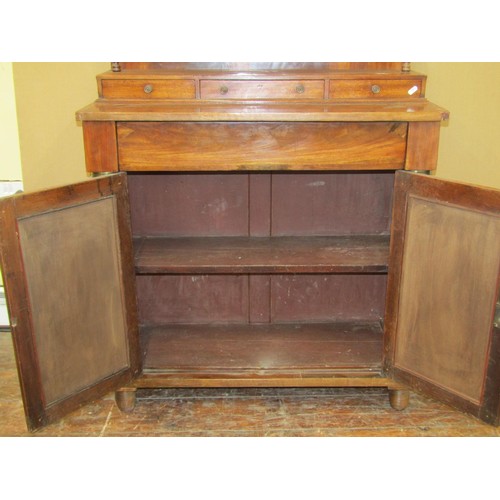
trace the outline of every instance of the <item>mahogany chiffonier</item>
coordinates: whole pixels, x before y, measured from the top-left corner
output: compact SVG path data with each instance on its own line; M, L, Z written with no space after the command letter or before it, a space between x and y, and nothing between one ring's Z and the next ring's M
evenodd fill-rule
M313 387L370 386L387 387L393 408L404 409L413 388L498 426L500 410L500 316L499 307L500 191L437 179L430 174L436 169L440 125L449 112L425 100L426 77L398 63L114 63L111 70L97 77L99 99L76 113L83 129L87 170L94 178L79 184L1 199L1 257L28 428L35 429L112 390L122 411L134 407L136 388L185 387Z

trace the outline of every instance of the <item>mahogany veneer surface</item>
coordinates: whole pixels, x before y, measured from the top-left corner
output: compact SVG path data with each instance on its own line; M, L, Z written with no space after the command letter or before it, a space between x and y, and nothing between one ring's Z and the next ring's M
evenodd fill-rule
M274 170L341 169L392 170L404 167L406 144L407 124L395 122L363 123L205 123L183 122L179 123L139 122L127 122L117 124L117 135L120 170L132 171L239 170Z

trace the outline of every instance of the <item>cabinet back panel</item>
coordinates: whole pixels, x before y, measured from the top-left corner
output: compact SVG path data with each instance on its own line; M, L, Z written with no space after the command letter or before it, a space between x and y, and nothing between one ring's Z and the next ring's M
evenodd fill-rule
M136 276L139 319L140 324L149 325L172 323L244 323L248 321L248 276L234 275L163 275L159 276Z
M132 224L132 231L135 236L248 236L248 176L235 174L174 174L128 175Z
M283 275L271 277L271 314L272 322L333 322L358 320L377 321L382 320L385 303L386 275Z
M134 236L318 236L358 234L389 234L390 226L394 173L390 172L270 173L241 173L178 174L174 173L128 174L132 216L132 228Z
M326 275L141 275L137 276L137 287L139 320L142 325L217 323L236 323L240 324L255 323L378 321L382 319L385 303L386 275Z
M343 172L317 173L272 174L272 236L369 234L389 233L390 227L394 174L390 172L371 173Z

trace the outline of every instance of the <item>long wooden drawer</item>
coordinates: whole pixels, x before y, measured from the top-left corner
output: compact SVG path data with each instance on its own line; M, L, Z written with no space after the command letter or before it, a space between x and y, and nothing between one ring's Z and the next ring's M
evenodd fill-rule
M367 123L345 122L326 123L224 122L198 123L194 122L122 122L117 125L119 166L121 170L138 171L178 171L251 170L299 170L303 169L320 170L328 169L345 170L357 169L386 170L404 168L406 149L407 123L397 122L371 122Z
M101 84L101 97L109 98L126 99L188 99L195 98L196 93L194 80L178 79L137 79L123 80L119 79L113 80L102 79Z
M389 79L359 80L349 80L331 79L329 85L329 97L336 99L345 99L356 98L360 99L377 98L414 98L423 97L424 93L423 85L423 81L419 79L401 79L393 80Z
M203 99L323 99L324 95L324 80L257 80L253 81L245 80L200 80L200 97Z

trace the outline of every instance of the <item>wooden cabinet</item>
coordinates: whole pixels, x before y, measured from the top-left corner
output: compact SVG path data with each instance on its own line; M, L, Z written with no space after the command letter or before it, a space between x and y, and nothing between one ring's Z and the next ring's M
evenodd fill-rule
M120 408L132 410L136 387L351 386L388 386L393 407L404 409L410 387L442 399L491 423L498 424L500 402L499 343L500 191L450 182L403 170L435 170L440 124L448 112L424 99L425 78L393 64L269 64L244 66L165 63L129 63L98 77L99 99L76 114L83 124L87 169L99 177L80 184L1 200L1 253L28 426L33 429L114 388Z

